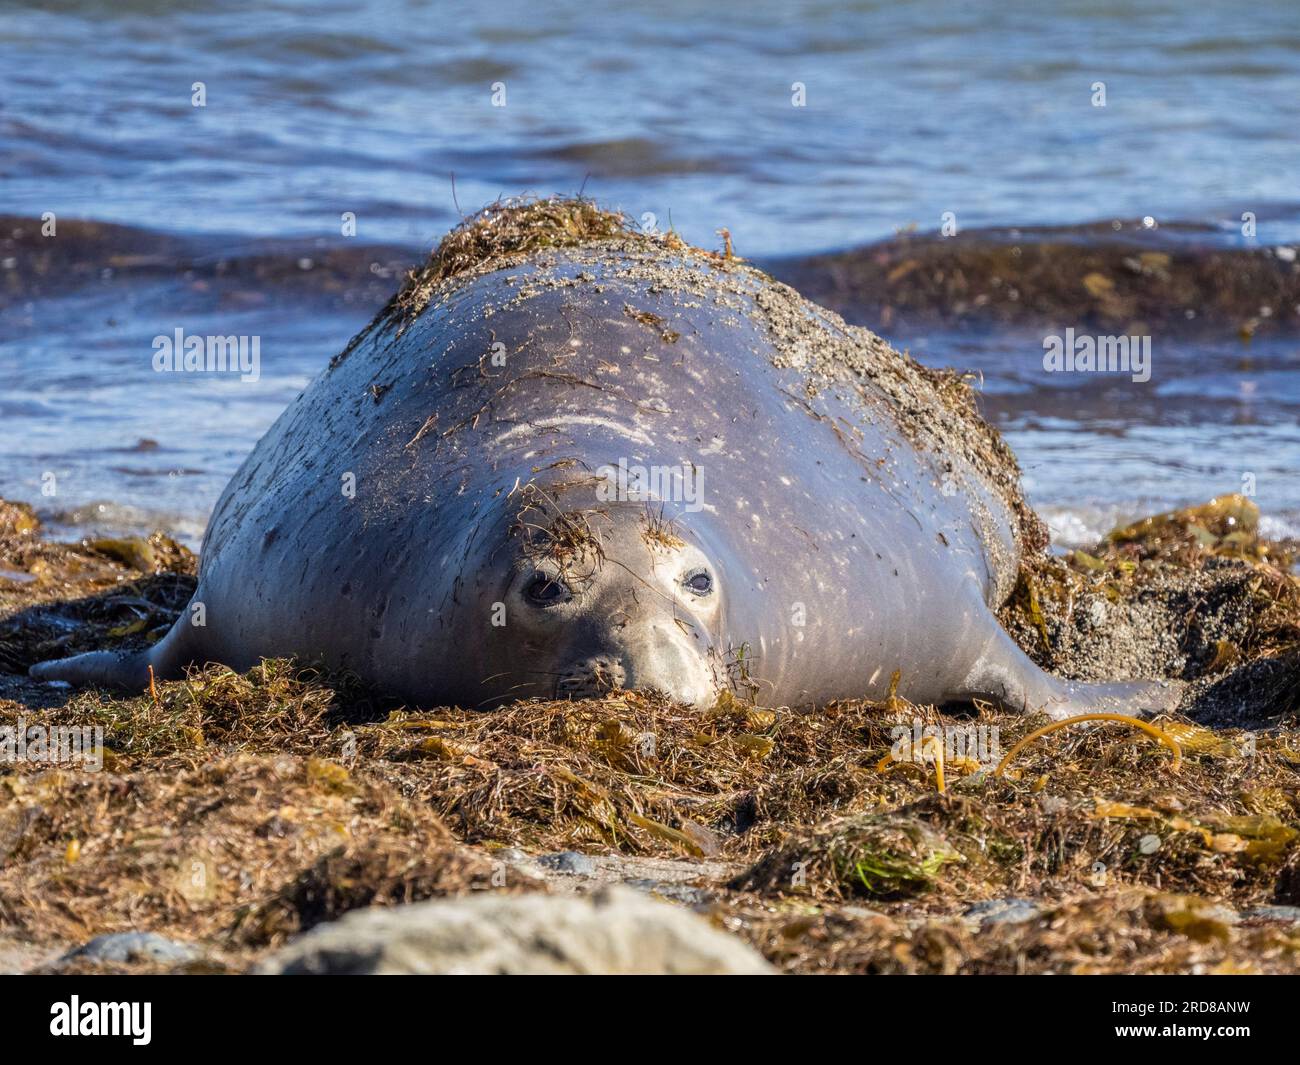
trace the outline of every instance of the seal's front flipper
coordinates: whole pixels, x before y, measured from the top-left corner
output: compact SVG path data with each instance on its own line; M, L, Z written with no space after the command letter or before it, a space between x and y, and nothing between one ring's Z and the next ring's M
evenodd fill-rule
M1175 710L1187 685L1177 680L1090 682L1065 680L1046 673L1029 658L998 625L953 700L988 699L1007 709L1028 712L1042 712L1057 720L1088 713L1114 713L1134 717L1150 716Z

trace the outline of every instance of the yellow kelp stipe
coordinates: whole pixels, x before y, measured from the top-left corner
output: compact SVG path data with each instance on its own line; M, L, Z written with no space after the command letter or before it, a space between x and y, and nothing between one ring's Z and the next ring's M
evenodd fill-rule
M1165 732L1149 724L1124 715L1111 713L1088 713L1053 722L1034 731L1017 742L999 763L994 772L994 776L1001 776L1007 766L1021 750L1039 738L1060 729L1077 723L1089 721L1109 721L1124 724L1143 731L1168 747L1174 756L1170 772L1177 772L1181 766L1182 754L1180 746L1176 740Z

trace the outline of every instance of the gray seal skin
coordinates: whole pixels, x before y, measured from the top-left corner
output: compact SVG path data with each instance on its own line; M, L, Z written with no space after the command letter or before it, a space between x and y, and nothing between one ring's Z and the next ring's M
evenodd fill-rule
M1133 714L1171 708L1180 690L1171 682L1072 683L1042 672L1000 627L993 613L1012 592L1022 551L1041 549L1041 527L1020 498L1016 464L955 376L931 371L747 266L661 240L624 238L488 261L437 284L414 319L394 302L289 406L248 457L218 501L205 537L194 604L203 604L204 626L188 611L153 649L130 656L99 652L32 667L34 676L138 689L196 663L219 662L244 671L264 657L289 656L346 669L410 702L489 708L519 697L582 697L614 688L654 687L681 701L702 706L730 687L772 706L804 706L841 698L885 698L897 674L897 695L921 704L982 700L1059 717L1100 710Z

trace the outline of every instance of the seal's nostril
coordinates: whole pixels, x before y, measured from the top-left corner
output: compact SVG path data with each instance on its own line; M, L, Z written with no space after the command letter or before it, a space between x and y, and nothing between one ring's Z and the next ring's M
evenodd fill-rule
M598 697L612 690L623 687L626 681L626 671L622 664L610 658L593 658L578 664L558 678L556 684L556 693L558 698L579 698Z

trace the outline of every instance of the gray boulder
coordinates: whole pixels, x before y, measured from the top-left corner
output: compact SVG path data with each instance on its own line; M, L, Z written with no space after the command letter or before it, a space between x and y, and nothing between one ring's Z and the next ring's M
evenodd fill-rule
M192 944L178 942L152 932L133 931L100 935L67 953L62 960L84 959L100 963L128 963L149 962L178 964L196 960L202 953Z
M264 974L769 974L776 971L752 948L691 913L624 887L608 887L588 896L480 894L393 907L354 911L335 922L317 926L263 962L255 971Z

